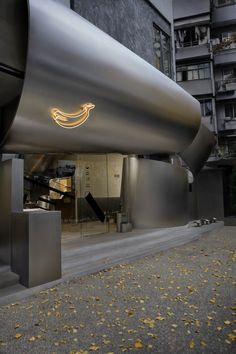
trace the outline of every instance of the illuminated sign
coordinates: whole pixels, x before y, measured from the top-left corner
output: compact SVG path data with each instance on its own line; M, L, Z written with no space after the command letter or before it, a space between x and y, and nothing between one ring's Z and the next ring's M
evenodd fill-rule
M52 108L51 111L51 115L54 121L60 126L64 128L69 129L75 128L81 125L89 118L90 112L90 111L96 107L93 103L85 103L80 106L80 110L74 113L67 113L62 111L57 108Z

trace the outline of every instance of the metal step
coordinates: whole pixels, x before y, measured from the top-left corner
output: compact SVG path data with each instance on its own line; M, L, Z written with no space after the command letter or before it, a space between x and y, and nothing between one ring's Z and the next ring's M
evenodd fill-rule
M18 283L14 285L6 287L7 288L0 289L0 306L1 304L1 303L7 303L9 296L13 295L17 293L19 293L27 289L24 286ZM4 300L5 297L6 301L6 302Z
M8 270L9 271L4 271L0 272L0 289L6 288L11 286L14 285L19 284L19 276L16 274Z
M10 266L6 264L0 262L0 274L4 272L9 272L10 270Z

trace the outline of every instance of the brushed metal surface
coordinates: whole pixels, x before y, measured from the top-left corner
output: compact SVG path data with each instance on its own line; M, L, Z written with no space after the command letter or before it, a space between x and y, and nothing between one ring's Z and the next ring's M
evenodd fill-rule
M0 162L0 204L1 208L0 213L0 260L10 265L11 257L11 240L12 236L11 225L11 218L12 212L19 212L23 210L23 177L24 169L23 160L17 159L5 160L7 161Z
M14 235L12 242L12 270L20 275L20 283L28 287L31 287L46 283L57 279L61 277L61 232L60 211L29 211L31 210L18 213L12 213L12 232Z
M19 152L23 153L40 152L95 152L148 153L173 153L183 151L192 141L197 133L200 123L200 105L195 99L159 71L138 56L90 23L72 11L50 0L29 0L29 35L28 54L25 80L21 99L16 116L3 147L3 152ZM75 129L64 129L56 124L50 116L50 110L55 107L65 112L76 112L80 105L90 101L95 107L86 122Z
M0 64L6 65L14 70L22 71L26 70L25 69L27 42L28 23L27 2L20 0L1 0L0 3Z
M19 78L12 76L9 75L0 71L0 107L1 107L7 104L17 97L17 96L21 94L21 92L23 84L23 80Z
M185 162L188 166L195 177L198 173L199 173L205 162L208 158L212 150L216 143L216 140L212 132L210 132L208 128L201 124L200 128L195 138L190 146L183 152L180 155Z
M167 227L185 225L188 221L188 186L187 173L184 168L164 162L145 159L139 159L132 157L123 165L130 170L125 172L127 176L127 187L123 189L126 195L128 189L128 196L125 200L124 211L128 210L130 218L129 220L135 228L146 228Z

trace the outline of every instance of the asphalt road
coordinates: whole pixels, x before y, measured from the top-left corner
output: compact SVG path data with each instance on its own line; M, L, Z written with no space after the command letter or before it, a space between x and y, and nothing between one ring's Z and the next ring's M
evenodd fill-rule
M17 303L0 307L0 353L8 354L27 353L33 354L72 353L82 354L89 353L116 354L126 352L176 354L193 353L219 354L236 352L235 340L236 336L236 282L235 278L236 244L236 227L225 227L218 232L209 234L193 242L128 263L117 266L108 270L60 284L54 288L43 291Z

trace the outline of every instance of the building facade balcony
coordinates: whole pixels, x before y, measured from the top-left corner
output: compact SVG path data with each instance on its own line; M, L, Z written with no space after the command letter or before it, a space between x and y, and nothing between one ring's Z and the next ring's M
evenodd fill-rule
M199 45L197 41L195 43L189 42L191 43L184 43L182 47L176 48L176 60L183 60L193 58L208 57L210 54L210 50L209 45L208 43Z
M217 27L222 26L234 24L236 21L235 17L236 9L236 1L234 0L228 0L225 5L221 6L220 7L219 2L216 2L216 4L213 9L212 16L212 23L213 27Z
M229 79L216 81L216 86L215 84L216 90L216 99L219 100L235 99L236 97L236 78L231 78Z
M236 63L236 43L233 43L230 47L226 49L220 50L214 53L214 63L215 65L230 64Z
M225 119L224 124L224 130L236 130L236 118L232 119Z
M212 86L212 82L210 78L209 79L195 80L191 80L178 82L179 85L193 96L202 95L206 95L211 94L213 93Z

